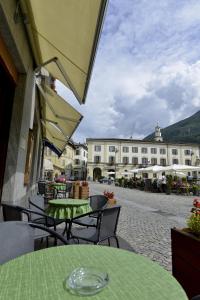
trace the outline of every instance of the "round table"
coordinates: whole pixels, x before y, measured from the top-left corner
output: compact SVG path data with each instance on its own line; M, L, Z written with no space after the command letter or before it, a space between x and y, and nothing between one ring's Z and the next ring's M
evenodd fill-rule
M46 211L48 215L57 219L71 219L75 217L86 213L92 211L92 210L89 204L89 200L85 200L66 198L68 199L54 199L49 201L48 203L49 205Z
M60 300L72 299L97 300L106 300L104 299L115 300L187 300L186 294L172 275L157 264L142 256L128 251L105 246L77 245L68 245L70 246L55 247L33 252L14 259L0 267L0 300L41 300L49 300L53 299ZM81 266L91 266L107 272L109 276L109 284L99 293L95 295L82 297L70 294L63 286L64 279L76 268Z

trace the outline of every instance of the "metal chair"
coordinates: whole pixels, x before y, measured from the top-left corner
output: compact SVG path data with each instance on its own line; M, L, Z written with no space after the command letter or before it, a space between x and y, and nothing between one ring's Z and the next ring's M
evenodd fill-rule
M44 226L50 227L54 227L54 230L56 230L56 226L64 222L65 222L65 220L57 219L50 217L45 214L44 205L44 199L43 197L39 195L36 195L29 199L29 209L33 211L33 213L30 212L29 215L29 221L39 224L46 225ZM43 216L41 215L42 213L43 215ZM39 216L38 214L39 212Z
M45 195L45 191L46 191L45 187L46 185L45 181L39 181L38 184L38 193L41 195Z
M106 196L102 195L92 195L94 196L90 196L90 207L92 208L93 212L88 215L77 218L79 219L73 220L73 223L75 223L78 225L90 227L94 227L97 226L97 219L98 215L94 213L94 211L99 210L106 207L108 202L108 198Z
M118 249L119 248L119 244L118 239L116 233L119 215L120 213L121 206L114 206L116 207L107 208L100 210L94 212L97 216L97 226L95 227L91 227L79 229L78 228L74 229L72 229L73 223L77 224L74 221L78 220L79 217L73 218L70 225L71 227L70 232L71 230L71 238L76 239L77 239L79 243L79 239L94 243L94 244L98 244L107 239L110 247L110 238L115 238L117 245ZM92 213L87 213L89 214L85 214L85 216L89 215Z
M24 221L24 216L26 216L26 220L29 222L30 221L38 224L43 225L48 228L51 227L56 231L56 219L34 210L28 209L24 207L18 206L12 204L2 203L1 206L2 204L3 217L4 221ZM39 239L46 238L46 243L48 248L48 238L49 234L46 232L45 234L42 230L42 233L39 229L35 231L35 239ZM31 216L37 216L37 219L32 218ZM54 244L56 244L57 243L56 238Z
M2 264L21 255L34 251L34 245L35 229L38 229L47 233L59 240L66 245L68 244L65 238L60 235L56 232L52 230L41 225L35 224L19 221L10 221L8 222L1 222L0 225L0 264Z

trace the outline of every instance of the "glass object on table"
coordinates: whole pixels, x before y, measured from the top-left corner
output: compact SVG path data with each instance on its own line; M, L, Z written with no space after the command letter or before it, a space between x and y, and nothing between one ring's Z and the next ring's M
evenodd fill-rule
M87 295L93 295L99 292L108 284L109 278L107 273L92 267L79 267L81 268L77 268L71 272L71 273L66 279L64 283L66 289L70 291L72 294Z

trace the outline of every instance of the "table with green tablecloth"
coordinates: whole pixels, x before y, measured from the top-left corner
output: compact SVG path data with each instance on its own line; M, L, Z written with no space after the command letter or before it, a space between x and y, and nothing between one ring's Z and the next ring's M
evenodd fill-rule
M56 219L64 219L66 224L64 232L66 232L68 239L70 236L70 231L69 233L70 228L69 224L71 219L75 217L89 212L92 211L92 210L89 204L89 200L66 198L68 199L54 199L49 201L48 203L49 205L46 211L47 214L52 217Z
M72 299L97 300L123 300L187 300L187 296L180 285L172 275L157 264L147 258L129 251L104 246L84 245L69 245L65 246L55 247L34 252L24 255L5 264L0 267L0 300L49 300L53 299L60 300ZM95 295L82 297L70 294L64 287L63 283L65 278L76 268L81 266L94 267L108 273L109 279L108 285L99 293Z
M48 215L58 219L71 219L79 215L84 214L91 211L92 210L89 204L89 200L85 200L68 198L66 199L55 199L51 200L48 202L49 206L48 205L47 211Z

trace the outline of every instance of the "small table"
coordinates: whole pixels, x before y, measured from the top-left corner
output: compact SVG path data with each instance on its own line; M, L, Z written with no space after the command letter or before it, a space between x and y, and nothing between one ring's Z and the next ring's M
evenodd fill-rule
M0 299L5 300L31 300L40 299L47 300L51 299L64 300L82 299L87 300L103 300L107 299L112 300L139 300L143 299L154 300L186 300L188 299L183 289L172 275L157 264L147 258L129 251L104 246L84 245L70 245L50 248L30 253L10 261L0 267ZM107 272L109 276L109 283L101 292L95 295L82 297L71 294L63 288L64 279L76 268L82 266L91 266Z
M64 232L68 233L67 234L67 238L69 238L69 229L67 226L70 222L71 219L75 217L89 212L92 211L92 210L89 204L89 200L66 198L68 199L54 199L49 201L48 203L49 205L46 211L48 215L57 219L65 219L66 226Z

